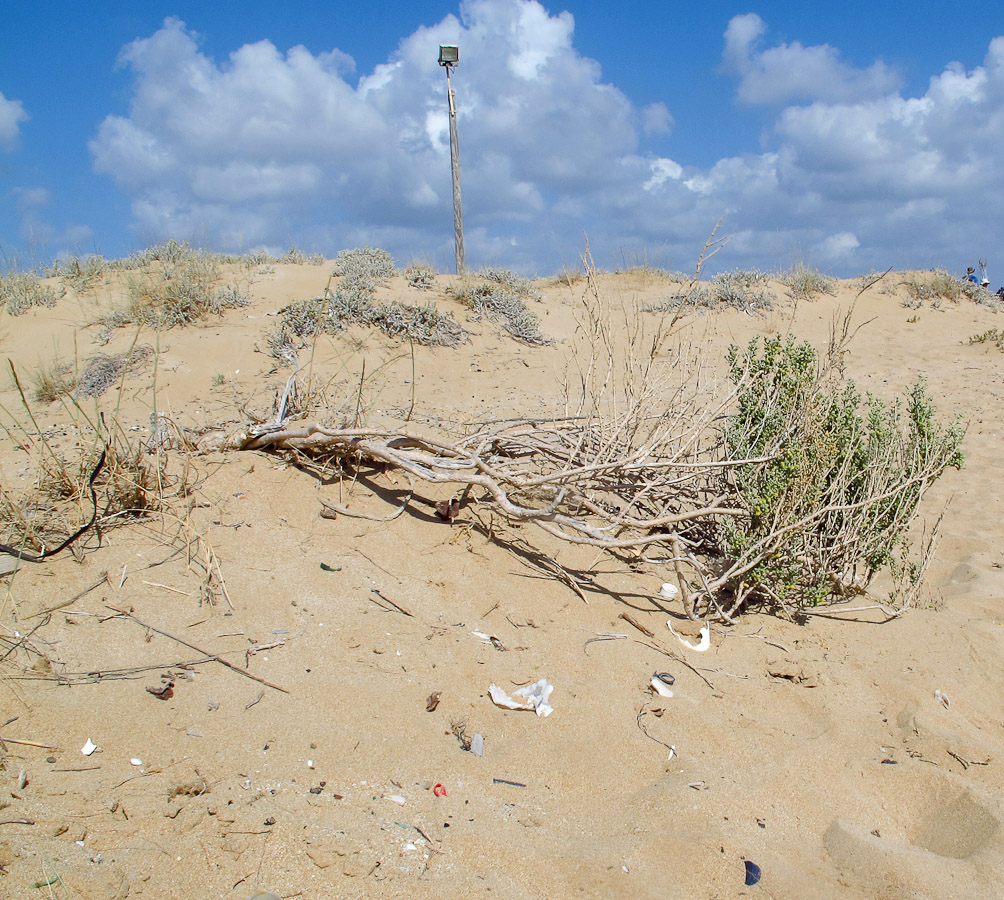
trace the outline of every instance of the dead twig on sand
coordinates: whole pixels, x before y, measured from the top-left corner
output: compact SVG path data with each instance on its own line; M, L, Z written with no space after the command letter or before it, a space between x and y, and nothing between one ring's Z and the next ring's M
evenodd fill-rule
M374 594L396 611L409 617L414 617L413 614L389 598L385 596L382 592L377 589L371 589L371 593ZM386 611L392 611L383 606L370 598L374 603Z
M649 637L654 638L654 632L653 632L645 626L640 623L627 613L621 612L618 617L627 622L639 631Z
M275 690L289 694L288 690L265 680L229 662L216 654L212 654L197 646L142 621L131 613L106 604L114 612L135 622L142 627L168 638L199 653L241 675Z
M110 583L108 577L108 571L103 571L99 579L93 584L79 592L71 598L56 605L42 610L28 617L33 618L40 616L47 615L69 606L87 594L105 583Z
M43 749L57 750L61 748L53 745L49 745L37 742L15 739L7 737L0 737L0 743L9 743Z

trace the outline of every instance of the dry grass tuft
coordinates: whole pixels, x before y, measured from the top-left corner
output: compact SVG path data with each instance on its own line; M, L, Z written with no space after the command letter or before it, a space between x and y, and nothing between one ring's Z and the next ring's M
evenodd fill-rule
M47 363L43 363L31 374L32 392L33 399L37 402L49 404L73 392L77 383L73 365L61 359L55 359Z

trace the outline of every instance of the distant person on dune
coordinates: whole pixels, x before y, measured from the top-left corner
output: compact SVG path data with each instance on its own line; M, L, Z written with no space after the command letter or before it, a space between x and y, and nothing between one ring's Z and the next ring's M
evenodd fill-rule
M968 267L966 274L966 280L974 283L978 283L978 280L975 274L975 269L972 267Z

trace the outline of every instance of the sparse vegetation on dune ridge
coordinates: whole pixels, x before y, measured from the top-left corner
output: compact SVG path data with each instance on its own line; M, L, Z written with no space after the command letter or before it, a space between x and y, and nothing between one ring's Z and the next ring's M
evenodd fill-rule
M936 308L946 300L953 303L959 303L966 299L999 311L1004 308L999 297L988 289L965 278L952 275L942 268L929 273L912 273L901 282L908 294L903 304L911 308L917 308L927 303Z
M517 341L530 345L543 345L549 342L540 329L539 318L525 305L528 299L539 303L541 295L527 278L516 275L509 270L491 268L482 270L476 275L449 288L447 293L470 310L470 316L474 321L485 320L497 323Z
M733 387L723 395L707 395L679 357L668 367L656 356L665 322L649 319L658 334L646 345L638 321L626 327L625 361L617 358L608 310L587 254L582 282L566 273L562 286L581 285L578 340L568 363L580 371L579 384L566 372L564 407L572 412L543 426L468 424L483 443L422 438L419 460L386 442L413 440L407 435L368 435L357 402L351 432L326 427L306 434L285 424L290 413L322 408L283 401L267 434L251 429L229 449L272 449L316 457L315 465L337 473L347 457L399 469L426 481L460 483L517 525L531 523L560 538L673 565L689 616L731 619L752 603L791 613L865 589L876 571L889 565L901 576L912 571L904 556L907 531L925 491L947 467L962 465L960 423L939 424L922 381L902 401L889 404L860 394L841 377L839 359L848 338L847 322L823 356L807 343L777 336L731 349L725 364ZM430 302L420 305L376 298L392 277L403 276L409 290L431 290L436 274L424 264L400 272L389 252L366 247L338 253L322 295L286 305L275 328L263 335L273 357L295 365L299 349L313 346L320 335L336 336L352 325L378 329L391 338L421 345L455 347L470 338L464 326ZM100 320L108 329L127 324L159 330L186 325L250 302L244 290L226 282L224 267L268 264L262 256L238 263L169 241L118 265L129 301ZM99 428L80 406L141 371L156 352L135 340L127 352L98 354L74 366L59 359L40 366L33 377L35 403L61 403L93 441L120 442L117 458L133 473L132 509L151 508L151 477L160 485L161 475L143 468L145 449L124 441L122 422ZM753 314L778 302L771 282L783 284L794 301L834 292L834 282L805 265L775 276L755 269L723 272L702 283L691 277L681 292L645 310L674 310L673 323L688 312L727 307ZM441 296L464 306L473 322L491 322L524 345L548 345L531 304L543 298L531 281L504 269L487 269L443 287ZM70 465L32 436L45 466L35 488L47 496L58 482L67 497L81 497L81 478L93 453ZM9 525L28 543L42 543L40 527L24 512L32 506L6 498ZM96 257L60 269L82 291L108 274ZM904 282L908 297L917 296L917 284L950 298L959 281L935 272L931 279ZM298 364L284 394L297 394ZM192 450L200 436L187 434L180 443ZM659 272L659 279L678 281L682 276ZM973 340L995 340L990 331Z
M266 339L270 354L277 359L290 364L295 361L297 351L309 340L322 334L335 335L354 325L378 328L392 338L412 341L421 345L454 347L466 339L466 332L449 313L440 312L431 304L414 306L396 301L380 305L375 299L377 289L398 272L393 259L386 251L368 248L341 251L335 260L331 275L338 280L333 289L329 285L321 296L291 304L283 310L279 324L268 334ZM425 291L431 284L432 270L412 268L405 273L411 287Z
M613 344L609 311L599 293L595 270L588 271L578 334L582 344L573 349L565 389L566 416L495 424L472 422L461 440L367 429L358 417L346 428L302 424L250 431L231 448L297 453L333 478L365 461L431 484L459 484L514 525L531 524L564 541L595 546L635 559L638 566L672 567L689 617L731 620L749 606L790 614L864 592L878 569L891 568L900 585L891 601L903 608L911 603L931 548L918 561L909 559L907 533L927 489L949 467L961 465L962 423L939 423L923 382L918 380L905 400L889 404L860 394L840 373L851 326L847 317L822 356L810 344L779 336L730 350L727 361L733 389L722 394L707 394L694 361L681 352L657 357L662 324L653 337L630 325L622 359L608 350ZM524 287L512 275L490 271L456 293L471 298L495 284L513 292ZM738 290L759 289L768 279L762 272L742 272L717 280L725 297ZM750 304L749 294L731 304L743 309Z

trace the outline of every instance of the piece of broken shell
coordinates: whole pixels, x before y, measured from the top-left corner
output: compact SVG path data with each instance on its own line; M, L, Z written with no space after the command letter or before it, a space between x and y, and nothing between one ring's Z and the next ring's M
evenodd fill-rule
M459 499L453 498L449 501L438 501L435 508L438 516L445 521L452 523L459 513L460 509Z
M174 691L174 683L172 681L161 685L153 686L147 686L146 691L161 700L166 700L172 698Z

